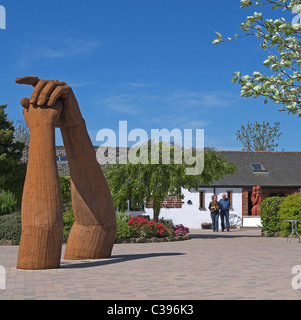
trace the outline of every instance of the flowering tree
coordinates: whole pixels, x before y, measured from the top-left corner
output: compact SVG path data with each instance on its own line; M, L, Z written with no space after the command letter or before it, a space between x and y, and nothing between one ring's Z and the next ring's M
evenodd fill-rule
M269 50L269 54L263 64L270 71L265 74L256 70L252 75L243 75L239 72L235 72L232 81L237 82L241 85L241 97L252 97L256 98L260 96L265 97L265 102L272 101L282 105L279 110L294 114L301 116L301 84L300 86L301 74L300 68L301 60L301 23L297 23L301 18L301 0L241 0L241 8L270 6L274 10L279 10L279 14L285 12L290 13L290 22L282 17L275 19L265 19L262 13L256 12L252 15L247 17L245 22L241 23L242 34L236 34L231 38L224 39L220 33L216 31L216 38L212 44L218 44L226 41L230 41L248 36L255 36L260 42L260 47L264 50Z

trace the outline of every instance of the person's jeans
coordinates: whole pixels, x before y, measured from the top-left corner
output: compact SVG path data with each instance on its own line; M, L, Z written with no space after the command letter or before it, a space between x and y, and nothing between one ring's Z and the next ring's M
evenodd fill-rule
M224 210L226 211L221 210L220 212L221 220L221 227L223 231L225 228L225 219L226 221L226 229L228 230L230 229L229 216L229 210Z
M218 227L219 213L211 213L212 225L213 232L214 231L218 231Z

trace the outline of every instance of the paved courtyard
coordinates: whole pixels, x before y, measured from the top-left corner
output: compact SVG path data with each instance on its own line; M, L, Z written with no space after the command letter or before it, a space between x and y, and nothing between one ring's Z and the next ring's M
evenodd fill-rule
M260 230L234 230L228 233L224 232L214 233L210 230L191 230L191 240L177 242L138 244L118 244L114 246L112 258L103 260L69 261L62 259L60 268L53 270L30 271L16 270L16 266L18 250L17 246L0 246L0 265L5 266L6 276L6 290L0 290L0 300L22 299L91 299L114 300L163 300L240 299L301 299L301 290L294 290L291 283L296 274L292 274L292 268L296 265L301 265L301 245L296 238L289 244L285 238L266 238L260 237Z

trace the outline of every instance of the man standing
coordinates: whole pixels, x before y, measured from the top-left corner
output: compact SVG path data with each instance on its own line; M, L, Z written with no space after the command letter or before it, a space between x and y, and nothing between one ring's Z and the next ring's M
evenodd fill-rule
M222 199L219 200L220 207L221 227L223 232L225 228L225 218L226 220L226 228L228 232L230 231L229 214L230 201L226 196L226 194L222 194Z

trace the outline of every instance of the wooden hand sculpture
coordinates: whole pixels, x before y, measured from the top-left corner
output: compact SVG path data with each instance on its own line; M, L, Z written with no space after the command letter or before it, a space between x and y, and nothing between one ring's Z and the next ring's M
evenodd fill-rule
M72 204L75 222L70 232L65 252L65 259L75 260L80 259L92 259L107 258L111 256L117 228L116 223L116 217L112 199L108 186L100 167L96 159L96 154L87 131L84 119L82 117L77 101L71 88L65 82L41 80L36 77L24 77L16 80L17 83L34 85L35 88L30 99L22 99L21 103L25 108L34 106L40 110L49 111L61 107L61 115L54 119L53 124L61 129L63 139L70 169ZM26 209L23 213L23 202L26 204L28 196L24 193L22 203L22 225L27 213ZM27 176L26 181L30 181L31 195L35 194L34 184L31 181L31 176ZM37 150L29 147L29 153L35 158ZM31 211L31 215L36 216L37 221L38 212ZM60 195L56 197L57 203L61 203ZM53 142L52 146L55 160L55 147ZM40 202L38 197L34 201ZM21 245L20 247L19 257L21 253ZM42 129L39 133L43 135ZM30 241L25 239L24 243ZM28 256L29 260L33 257ZM47 184L51 184L48 180ZM48 216L45 211L45 216ZM43 145L44 141L40 143Z
M30 104L23 99L22 102L25 107L23 111L26 122L30 130L30 139L27 171L22 200L22 232L20 244L17 268L22 269L49 269L59 267L60 263L63 231L62 206L61 195L58 177L57 168L55 146L55 124L59 118L62 110L62 103L58 101L51 108L40 107L34 104Z

